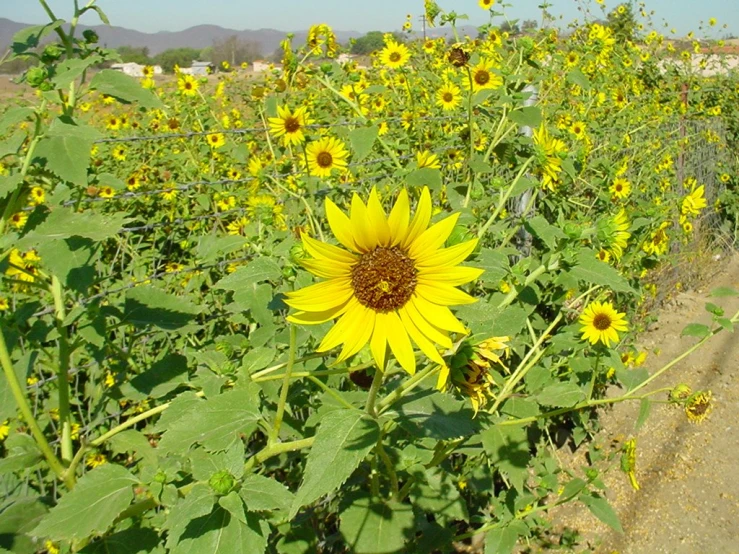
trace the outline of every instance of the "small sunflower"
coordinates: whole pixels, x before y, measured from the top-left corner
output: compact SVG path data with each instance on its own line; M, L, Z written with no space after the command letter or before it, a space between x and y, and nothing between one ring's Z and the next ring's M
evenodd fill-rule
M125 147L121 145L122 146L118 146L113 149L112 154L113 158L117 161L125 161L126 159L126 152L127 152Z
M447 82L436 92L436 105L440 106L446 111L455 109L457 107L461 104L462 97L460 88L452 83Z
M427 150L417 153L416 156L417 164L418 168L441 169L441 163L437 155Z
M479 7L485 10L490 10L495 3L495 0L478 0Z
M489 59L481 59L478 64L471 68L471 72L468 87L471 86L473 92L477 92L481 90L490 89L496 89L501 87L503 83L503 79L498 75L491 71L495 66L493 61Z
M279 106L277 109L278 116L269 118L269 122L270 132L276 137L282 137L283 144L286 146L296 146L305 142L305 136L303 132L304 127L312 122L308 116L306 106L301 106L293 111L287 106Z
M411 219L408 192L402 188L388 218L380 202L377 190L373 187L366 205L356 193L352 198L350 216L346 215L328 198L325 205L329 225L343 248L315 240L304 234L302 238L304 248L313 258L300 261L307 270L327 280L287 294L286 304L298 310L287 318L294 324L316 325L339 318L316 349L321 353L343 345L337 361L344 361L368 344L379 369L385 368L388 346L401 366L412 375L416 369L414 342L429 359L443 366L444 362L436 347L452 348L449 332L466 333L466 329L452 313L448 306L474 303L477 299L455 288L476 279L483 273L482 269L458 266L476 248L476 239L446 248L441 248L455 227L459 214L454 214L428 228L433 209L428 187L423 187L415 216Z
M632 189L630 181L620 177L614 180L609 190L614 198L623 199L627 198L630 194Z
M690 396L685 403L685 412L688 420L694 423L700 423L706 419L712 410L712 395L711 391L698 391Z
M599 302L595 301L587 306L580 317L579 321L582 326L581 330L583 340L588 340L593 345L600 341L610 348L611 342L619 342L618 332L626 332L628 328L624 313L618 313L610 302Z
M391 69L398 69L404 66L409 60L411 56L409 49L403 44L398 43L394 41L388 41L384 49L380 53L380 62L385 66Z
M186 96L193 96L198 95L199 83L192 75L184 74L180 74L178 78L178 89L180 93Z
M209 145L212 149L218 149L224 146L226 142L225 137L222 133L213 133L207 135L207 141Z
M331 177L332 170L344 171L346 169L348 153L342 141L332 137L325 137L307 145L306 150L307 163L310 175L323 178Z

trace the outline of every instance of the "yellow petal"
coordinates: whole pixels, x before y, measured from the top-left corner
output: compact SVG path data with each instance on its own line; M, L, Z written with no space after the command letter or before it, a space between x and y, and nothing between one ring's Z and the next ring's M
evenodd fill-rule
M455 266L464 261L470 255L477 245L477 238L451 247L433 251L415 258L416 266L421 267Z
M437 381L436 390L443 391L445 390L447 381L450 373L449 367L445 363L440 369L439 375Z
M398 315L394 312L389 312L385 320L388 326L387 331L387 336L388 342L392 351L400 365L410 374L414 374L416 370L416 365L413 347L406 331Z
M353 295L353 289L349 287L337 285L334 280L328 282L316 284L288 294L285 303L290 306L298 310L316 312L325 311L343 304Z
M355 243L361 252L366 252L372 250L377 246L377 236L373 229L370 225L367 212L367 208L358 195L354 192L351 205L351 223Z
M422 191L414 217L409 226L408 233L401 243L402 249L407 249L413 242L418 237L425 231L428 226L431 216L432 205L429 190L425 186Z
M416 310L427 320L440 329L463 334L467 333L466 329L462 324L452 313L446 306L442 306L429 301L415 294L411 301Z
M373 187L370 194L367 205L367 214L369 223L371 227L375 232L378 244L382 246L390 246L390 229L388 224L386 215L381 204L375 187Z
M343 249L333 245L318 241L304 234L301 237L304 246L310 255L316 258L332 260L351 264L356 262L357 258L351 253Z
M410 209L408 195L406 189L401 190L388 218L388 223L392 239L391 246L394 246L402 242L408 231L410 216Z
M430 360L443 365L444 361L434 344L424 335L420 331L413 322L408 313L406 308L404 307L398 310L398 312L401 320L411 339Z
M384 371L387 351L387 342L386 331L387 329L386 314L377 312L376 314L375 325L372 336L370 340L370 345L373 356L378 367L382 371Z
M404 307L413 322L421 333L434 343L438 344L447 349L452 347L452 343L445 331L432 324L418 309L416 304L413 300L404 306Z
M408 251L411 258L417 260L435 253L444 243L452 232L459 217L459 213L455 213L434 225L423 232L410 246Z
M355 243L352 232L351 221L330 199L326 198L325 203L325 209L330 228L337 239L344 247L357 252L359 251Z
M348 302L343 305L320 312L313 312L299 311L290 315L285 319L292 323L302 325L314 325L321 324L334 319L343 314L346 310L350 303Z
M329 331L326 335L317 349L318 352L324 352L332 349L346 341L348 336L347 331L352 329L357 319L362 314L361 310L362 306L356 300L352 300L347 308L345 313Z
M448 306L453 305L461 305L475 303L477 299L458 289L446 284L435 282L419 282L416 288L417 293L428 301Z
M372 334L375 324L375 311L362 306L363 310L361 315L356 319L355 328L350 331L351 338L347 339L339 356L336 362L341 362L359 352L368 342Z
M338 262L333 260L319 259L302 259L299 264L316 276L331 279L331 278L348 277L351 273L351 265L346 263Z
M464 267L446 267L436 268L429 270L419 270L418 279L425 282L433 281L442 282L449 285L458 286L476 280L483 274L485 270L477 268L462 266Z

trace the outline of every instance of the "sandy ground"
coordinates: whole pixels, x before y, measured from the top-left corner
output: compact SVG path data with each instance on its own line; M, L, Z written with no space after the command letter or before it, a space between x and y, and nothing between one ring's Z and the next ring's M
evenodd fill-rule
M576 529L581 537L575 551L611 554L696 554L739 554L739 365L739 329L734 333L722 332L654 382L655 389L683 382L691 385L694 390L711 389L715 401L713 411L707 420L698 425L689 422L682 410L665 404L654 405L649 419L635 436L633 429L640 409L637 403L621 403L601 413L602 430L595 439L603 445L637 436L637 476L642 490L634 491L623 473L617 469L605 475L604 480L609 490L609 499L618 514L625 532L620 535L597 520L587 510L576 504L564 506L550 515L555 530ZM717 262L718 273L698 290L679 294L673 303L662 310L657 323L640 338L640 346L650 352L646 365L651 371L659 368L695 343L696 338L680 336L684 326L692 322L710 323L710 317L704 307L707 301L720 305L730 318L739 308L739 297L711 298L710 291L719 287L731 287L739 290L739 253L731 259ZM576 452L570 459L573 470L580 471L583 452Z

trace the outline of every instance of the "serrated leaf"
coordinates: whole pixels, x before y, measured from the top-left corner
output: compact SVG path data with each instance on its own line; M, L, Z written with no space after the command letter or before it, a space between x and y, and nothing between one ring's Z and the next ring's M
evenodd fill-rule
M527 528L523 522L519 521L512 521L510 524L503 527L493 529L488 532L485 539L485 554L510 554L515 546L519 537L526 532Z
M575 405L579 402L585 399L586 395L582 389L573 383L558 383L547 387L535 396L536 400L540 405L554 407L571 407Z
M407 186L420 188L426 186L432 191L440 190L442 183L441 173L439 169L425 168L421 168L413 171L406 177Z
M241 388L228 391L215 397L205 400L199 400L191 410L175 421L170 423L159 444L159 448L165 452L185 453L193 444L198 443L209 450L223 450L239 438L239 433L251 434L260 418L258 397L254 388Z
M31 536L31 531L38 523L40 519L46 515L48 508L41 498L29 496L27 497L12 497L0 501L0 553L3 546L7 546L13 554L32 554L38 552L38 542Z
M162 359L154 363L151 367L130 380L130 386L133 390L126 397L136 401L143 400L148 397L153 398L159 398L175 390L179 385L187 380L188 374L188 367L187 358L180 354L169 354Z
M81 554L143 554L151 552L158 549L160 542L158 533L152 529L146 528L131 528L119 532L113 533L91 543L78 552Z
M212 512L215 501L215 496L212 490L207 486L203 484L195 484L192 489L186 497L175 504L170 509L163 527L168 530L167 544L167 548L173 548L177 543L190 522L202 516L206 516Z
M508 256L502 252L488 248L482 248L480 252L472 263L476 267L486 270L481 277L481 281L485 284L491 285L497 288L501 281L507 274L510 266Z
M19 174L14 174L16 175L0 176L0 200L4 199L6 195L16 190L19 184L23 183L23 177Z
M618 532L623 533L623 530L617 515L606 499L600 496L594 494L592 495L583 495L578 499L584 503L597 518Z
M156 451L152 446L146 436L140 431L129 429L111 437L107 443L112 452L117 453L134 453L148 463L155 463L157 459L157 455Z
M86 58L74 58L63 61L57 66L55 76L50 80L57 88L66 88L74 81L83 74L85 70L103 60L99 55L93 55Z
M583 72L578 69L574 69L567 74L567 81L582 88L584 90L588 90L592 87L589 79Z
M174 330L182 327L189 323L194 317L201 313L202 309L192 303L185 297L172 295L160 289L150 286L141 286L130 289L126 294L123 320L138 327L145 327L151 324L165 330Z
M280 279L282 274L279 265L272 258L262 257L249 262L246 266L239 267L235 272L220 280L215 286L216 289L223 289L227 290L238 291L246 287L251 287L256 283L267 280L274 281Z
M239 494L234 491L230 491L227 495L218 498L218 505L230 513L232 517L244 524L246 524L246 515L244 509L244 503Z
M616 376L619 382L628 390L632 390L646 380L649 376L649 372L644 368L635 368L631 369L619 368L616 371Z
M542 216L538 216L526 221L525 225L532 233L545 243L550 250L555 250L557 240L566 238L568 236L558 227L551 224Z
M577 257L577 265L571 269L570 275L575 278L586 282L592 284L605 286L616 292L633 292L633 290L626 280L616 269L604 262L597 259L595 251L588 249L581 249Z
M415 534L413 509L410 505L392 501L384 502L367 497L363 497L356 500L345 510L339 515L340 519L339 529L350 551L356 554L388 554L402 551Z
M346 481L377 442L380 432L376 421L358 410L335 410L325 415L321 420L316 433L314 442L308 455L302 482L298 490L289 515L290 520L296 515L300 508L315 501L325 495L333 492Z
M509 118L515 123L522 127L537 128L541 125L542 119L541 110L535 106L527 106L513 111L509 113Z
M44 266L53 274L58 277L64 285L80 293L85 293L96 277L94 264L98 256L95 242L88 238L72 237L65 239L40 241L36 249L43 260Z
M9 155L13 155L17 154L19 150L24 143L27 137L27 131L19 130L10 137L0 142L0 160Z
M369 127L366 127L354 129L349 132L349 140L354 154L352 158L353 163L359 162L367 157L371 151L378 136L379 130L377 126L373 126Z
M708 326L701 324L692 323L684 327L681 333L681 336L691 336L701 338L705 338L711 334L711 330Z
M64 20L58 19L54 21L43 25L27 27L17 32L13 37L11 47L15 55L24 54L27 50L36 48L45 36L64 24Z
M55 540L80 539L105 532L123 510L129 506L134 496L133 487L139 482L126 468L113 464L105 464L84 475L77 483L74 489L62 497L58 503L33 531L34 535Z
M561 494L558 496L562 499L566 499L573 498L578 494L586 487L587 483L582 479L578 478L574 478L569 481L564 487Z
M500 471L508 475L510 481L519 492L523 492L523 485L531 455L529 451L529 445L525 427L496 425L487 429L481 433L482 444L491 465Z
M394 410L398 414L393 416L398 425L415 437L429 437L439 440L447 440L471 435L479 431L480 422L473 418L474 412L466 403L433 391L426 391L419 395L413 395L405 398L394 406Z
M72 237L82 237L98 242L102 241L117 234L126 221L126 213L109 214L98 214L90 212L77 213L73 209L58 207L53 210L39 226L18 241L18 249L26 249L50 240L66 239Z
M90 164L91 155L90 153L94 140L101 135L92 127L85 125L80 125L58 118L52 124L47 133L38 144L34 154L39 159L45 159L47 168L62 179L79 186L87 186L87 171Z
M211 513L190 521L182 535L176 547L172 550L173 554L263 554L267 546L267 538L269 534L269 528L266 522L260 520L252 514L247 514L245 523L241 522L220 506L216 506Z
M518 397L512 397L505 401L505 402L501 407L501 413L504 413L518 419L533 417L539 415L540 411L538 404L531 399Z
M164 108L164 104L154 93L142 87L140 83L134 78L114 70L104 69L95 75L90 82L90 89L94 90L117 99L122 102L127 103L134 103L142 106L146 108L159 109Z
M25 469L30 468L43 459L43 457L34 440L28 435L20 433L9 436L4 445L6 450L4 455L0 460L0 475Z
M0 136L4 135L8 128L31 117L34 113L33 109L26 107L14 107L7 110L0 118Z
M246 505L247 510L252 511L270 511L274 510L289 511L295 499L294 495L282 484L273 479L257 474L252 474L245 478L241 485L239 493Z

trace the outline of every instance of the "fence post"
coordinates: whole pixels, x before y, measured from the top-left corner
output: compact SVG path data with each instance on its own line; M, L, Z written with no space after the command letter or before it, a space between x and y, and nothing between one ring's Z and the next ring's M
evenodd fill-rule
M533 240L531 234L526 231L522 226L517 233L517 245L522 256L528 256L530 252ZM531 190L526 190L518 199L514 200L514 205L513 207L514 215L518 218L522 217L530 201L533 194ZM530 95L524 101L524 107L533 107L538 101L538 89L532 85L527 85L522 91ZM533 129L529 126L522 126L520 130L521 134L529 138L533 136Z

